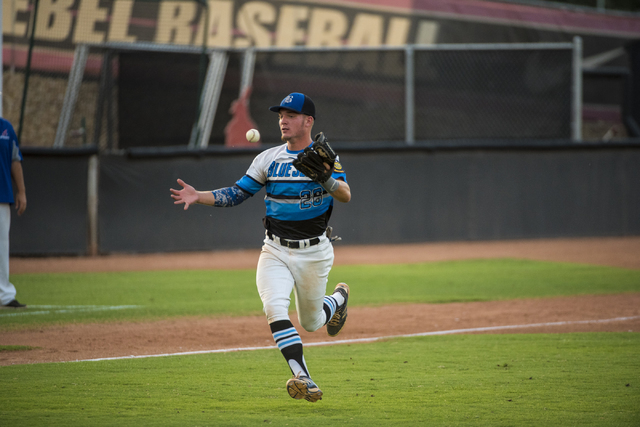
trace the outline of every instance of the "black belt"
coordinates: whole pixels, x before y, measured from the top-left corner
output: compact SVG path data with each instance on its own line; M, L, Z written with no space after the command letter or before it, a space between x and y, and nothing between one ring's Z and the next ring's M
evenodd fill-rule
M278 237L272 234L271 232L267 231L266 233L269 238L273 241L281 245L286 247L295 249L304 248L316 245L320 242L320 238L317 237L309 239L299 240L290 240Z

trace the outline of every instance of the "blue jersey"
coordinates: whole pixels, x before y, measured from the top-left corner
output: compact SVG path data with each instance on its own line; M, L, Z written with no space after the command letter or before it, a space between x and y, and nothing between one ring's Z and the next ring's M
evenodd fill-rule
M292 162L301 151L291 151L287 149L287 143L261 152L254 160L244 176L235 184L246 192L252 195L256 194L262 187L266 187L265 203L266 207L265 228L281 238L296 240L306 239L322 235L326 228L333 208L333 197L318 183L305 176L294 167ZM338 158L334 167L333 178L347 180Z
M0 203L14 203L13 187L12 183L11 172L12 161L22 161L22 155L19 149L18 141L13 127L10 122L0 117Z

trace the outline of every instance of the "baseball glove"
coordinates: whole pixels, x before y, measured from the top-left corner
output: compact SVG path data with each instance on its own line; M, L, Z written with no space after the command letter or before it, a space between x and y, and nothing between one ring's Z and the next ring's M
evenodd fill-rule
M322 158L323 162L328 164L332 170L333 169L337 155L329 144L327 139L324 133L320 132L315 136L314 141L312 147L318 154Z
M315 136L313 146L305 148L303 152L299 153L297 159L292 160L293 166L312 180L320 183L324 183L331 177L334 168L335 160L337 156L334 150L330 146L322 132ZM329 165L329 169L326 168L325 163Z

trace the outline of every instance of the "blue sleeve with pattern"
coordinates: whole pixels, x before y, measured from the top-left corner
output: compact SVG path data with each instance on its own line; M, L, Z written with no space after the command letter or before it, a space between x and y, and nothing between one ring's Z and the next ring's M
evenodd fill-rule
M215 200L214 206L219 207L230 207L238 205L253 195L243 190L237 186L232 186L211 191L214 196Z

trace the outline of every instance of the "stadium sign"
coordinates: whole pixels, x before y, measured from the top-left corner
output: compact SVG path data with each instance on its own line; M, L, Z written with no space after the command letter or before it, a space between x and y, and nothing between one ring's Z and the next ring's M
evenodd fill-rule
M633 15L596 14L577 10L542 8L518 4L483 2L464 0L415 2L384 0L322 1L276 1L210 0L206 3L192 1L76 0L39 0L35 36L37 46L69 49L80 43L124 42L129 43L151 42L156 43L230 48L263 47L381 46L390 45L448 43L570 41L573 35L599 38L598 49L617 47L622 42L640 37L640 19ZM3 30L5 49L8 43L24 44L28 38L34 2L27 0L3 0ZM588 51L590 43L584 43Z

